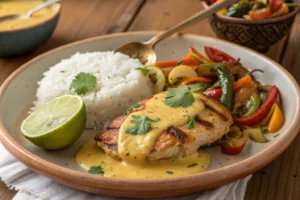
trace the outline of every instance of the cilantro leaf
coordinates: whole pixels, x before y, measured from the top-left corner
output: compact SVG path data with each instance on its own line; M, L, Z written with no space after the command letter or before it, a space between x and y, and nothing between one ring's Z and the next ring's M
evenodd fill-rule
M70 87L70 91L73 88L78 95L85 94L96 86L96 77L93 75L88 73L84 73L82 72L78 74L73 80Z
M194 117L187 115L185 116L187 116L189 121L187 126L189 130L194 128L194 119L195 121Z
M104 174L104 170L101 165L97 166L92 166L88 171L88 173L93 174L95 174L103 176Z
M170 106L176 108L179 107L186 107L191 106L194 102L195 100L192 93L201 90L205 90L208 86L203 84L197 83L199 84L189 85L191 86L183 85L182 85L176 88L169 88L166 95L164 103Z
M192 93L187 85L182 85L177 88L169 88L166 95L164 103L172 107L176 107L175 108L182 106L183 107L187 107L191 105L192 105L195 100L192 94Z
M151 70L141 67L136 68L134 69L137 70L141 71L141 72L145 77L149 72Z
M160 118L152 119L151 119L147 116L140 116L132 115L132 119L131 122L136 126L127 128L126 133L133 135L139 135L144 134L150 130L151 130L151 122L156 122L160 121Z
M166 171L167 174L173 174L173 171Z
M139 108L142 106L139 104L135 104L129 107L129 108L124 111L125 116L126 115L134 109Z

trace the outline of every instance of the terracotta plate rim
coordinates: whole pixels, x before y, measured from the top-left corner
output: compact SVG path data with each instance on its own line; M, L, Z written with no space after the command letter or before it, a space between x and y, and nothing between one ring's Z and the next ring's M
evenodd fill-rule
M296 99L296 115L290 126L286 128L285 132L287 132L271 145L259 153L240 162L221 168L187 176L171 178L151 179L127 179L102 177L62 167L45 160L28 151L15 141L4 127L2 120L0 118L0 139L2 143L16 158L35 171L43 175L68 186L87 191L94 191L98 189L110 189L123 190L139 191L154 190L165 190L200 187L207 189L214 188L233 181L237 179L242 178L254 172L268 164L282 153L294 139L300 129L300 104L300 90L296 81L288 71L278 64L265 56L258 53L250 49L219 39L191 34L183 34L192 37L201 37L210 40L217 40L248 51L257 54L272 63L275 67L280 69L284 74L288 76L297 94ZM3 95L10 82L23 71L30 67L32 63L36 62L45 57L57 51L62 50L80 44L97 40L101 40L125 36L146 35L160 33L157 31L145 31L141 32L137 32L119 33L91 38L65 45L45 53L31 60L12 73L4 82L0 89L0 101L3 97ZM168 196L167 194L162 196Z

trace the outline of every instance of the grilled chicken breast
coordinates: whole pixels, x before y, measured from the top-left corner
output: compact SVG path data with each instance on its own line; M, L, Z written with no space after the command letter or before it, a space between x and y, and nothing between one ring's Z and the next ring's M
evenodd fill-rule
M194 129L188 129L187 124L185 124L178 126L170 126L166 129L161 131L160 135L157 137L147 158L149 160L154 160L167 159L186 156L196 152L199 147L215 142L228 132L233 122L230 112L220 103L199 92L200 98L204 105L204 108L194 116ZM127 119L128 115L124 115L118 117L107 127L105 131L97 134L94 139L99 147L100 147L110 156L117 159L121 159L121 157L118 153L118 138L120 129L125 120ZM139 103L142 107L131 112L136 112L142 109L147 109L147 99ZM182 122L185 116L177 116L182 118Z

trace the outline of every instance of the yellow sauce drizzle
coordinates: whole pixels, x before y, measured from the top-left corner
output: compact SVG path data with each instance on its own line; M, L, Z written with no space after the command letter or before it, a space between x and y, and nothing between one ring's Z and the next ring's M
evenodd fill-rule
M28 19L16 19L8 20L1 22L0 23L0 31L12 30L15 29L22 28L36 24L51 18L55 13L53 9L50 6L49 8L45 8L41 10L36 13L31 17ZM29 11L44 2L42 1L0 1L0 17L15 14L25 14Z
M204 109L204 105L200 98L200 94L194 93L193 95L195 99L194 103L190 106L185 108L182 107L174 108L164 103L166 92L164 92L156 95L148 101L146 102L145 109L130 114L122 125L119 133L118 142L118 152L121 157L125 162L136 163L144 163L152 148L155 142L162 132L164 130L171 126L177 127L188 123L188 118L186 115L194 116L198 113ZM160 122L152 122L152 129L145 134L141 135L133 135L126 133L127 128L135 126L131 123L132 115L141 116L147 116L152 119L160 118Z
M112 158L106 155L104 151L99 147L97 146L95 141L90 141L83 145L76 155L76 161L80 166L86 170L88 170L93 166L97 166L101 165L104 170L104 176L108 177L123 178L149 179L152 178L166 178L189 175L192 174L199 173L207 169L210 163L210 154L203 150L200 150L184 158L173 160L148 161L143 165L129 164Z

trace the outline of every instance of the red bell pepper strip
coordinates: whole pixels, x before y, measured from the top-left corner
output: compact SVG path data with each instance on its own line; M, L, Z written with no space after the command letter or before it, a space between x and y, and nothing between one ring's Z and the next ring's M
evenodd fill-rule
M272 15L272 13L270 9L268 8L263 8L265 9L261 9L256 11L250 12L250 14L249 15L252 20L260 20L265 19Z
M272 12L273 13L274 13L280 10L283 4L283 0L270 0L270 9Z
M208 96L213 98L214 99L219 100L221 98L222 94L222 89L220 88L214 88L216 89L211 89L204 92L203 93Z
M266 116L273 105L276 101L277 96L279 93L279 92L278 88L274 85L269 92L267 98L263 103L257 110L255 113L247 117L243 118L234 118L233 120L237 123L241 125L253 125L257 124Z
M228 146L221 144L221 149L222 153L229 155L235 155L240 153L243 149L245 145L245 143L239 146L235 147Z
M217 49L210 47L204 47L205 51L205 52L210 59L215 62L232 62L237 60L235 59L229 55Z

